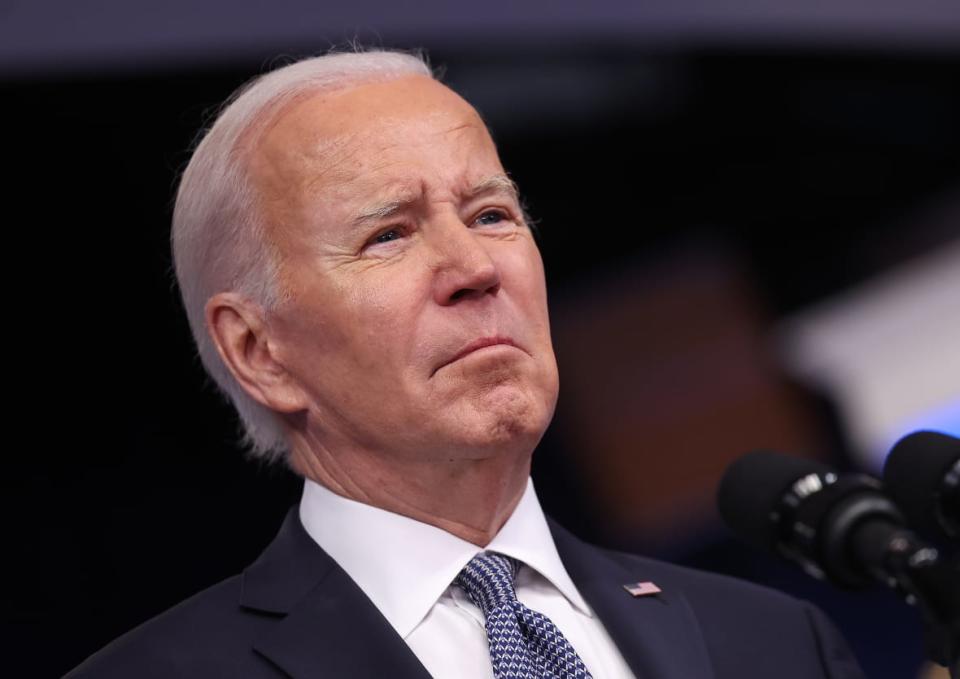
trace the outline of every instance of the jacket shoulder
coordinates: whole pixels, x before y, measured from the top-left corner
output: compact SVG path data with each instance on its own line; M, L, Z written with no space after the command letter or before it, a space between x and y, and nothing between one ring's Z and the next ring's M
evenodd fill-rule
M148 679L163 677L231 677L250 674L250 665L266 663L251 650L251 640L268 616L243 609L240 604L242 576L236 575L204 590L124 634L91 656L67 675L67 679L108 679L134 676Z
M667 585L679 588L689 599L698 600L702 597L708 597L712 602L718 598L727 598L746 599L776 608L781 607L791 610L806 603L780 591L731 576L674 564L638 555L617 551L603 549L605 555L631 570L654 574Z
M634 572L642 573L662 588L680 592L697 620L703 637L720 675L724 677L723 665L741 661L728 651L732 649L754 649L757 654L763 646L775 649L778 656L786 660L811 650L818 656L824 677L835 679L863 679L862 671L842 635L829 618L814 605L777 590L728 576L676 565L640 556L608 550L601 550L609 557Z

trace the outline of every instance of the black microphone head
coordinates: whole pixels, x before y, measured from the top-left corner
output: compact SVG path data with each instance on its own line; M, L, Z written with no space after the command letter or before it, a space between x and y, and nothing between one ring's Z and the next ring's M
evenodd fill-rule
M918 431L903 437L892 449L884 465L883 480L887 491L917 531L933 538L949 539L958 537L951 526L960 523L955 504L958 491L955 484L951 487L947 477L960 458L960 439L933 431Z
M726 470L718 488L717 505L721 517L738 536L763 548L776 549L780 536L780 529L773 517L784 497L796 481L810 474L825 474L829 472L829 468L813 460L788 456L766 451L756 451L743 456L732 463Z

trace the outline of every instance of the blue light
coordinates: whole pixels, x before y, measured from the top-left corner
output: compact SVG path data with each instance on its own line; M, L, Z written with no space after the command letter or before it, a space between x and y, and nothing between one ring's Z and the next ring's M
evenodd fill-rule
M956 399L936 408L908 418L896 427L891 429L891 435L879 457L878 469L882 468L883 463L893 445L902 437L912 432L922 430L941 432L956 437L960 437L960 398Z

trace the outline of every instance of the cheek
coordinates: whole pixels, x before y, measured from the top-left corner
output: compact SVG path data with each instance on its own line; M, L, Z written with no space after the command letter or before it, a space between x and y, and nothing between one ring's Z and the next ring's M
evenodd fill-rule
M548 331L547 300L543 264L538 250L532 242L525 247L510 250L502 260L502 276L515 292L515 297L529 321L535 322L538 327Z
M275 315L274 328L279 341L281 362L300 378L315 379L317 372L323 372L326 366L334 363L333 359L344 354L349 348L349 338L344 332L344 327L338 318L335 310L326 305L321 307L300 299L287 305Z
M516 292L514 296L527 336L528 347L538 366L538 372L541 385L550 400L548 408L551 413L558 389L558 381L556 361L554 356L551 338L544 271L539 251L531 241L527 249L515 249L510 260L509 276Z
M387 271L387 275L368 279L353 285L344 286L341 291L342 299L338 315L344 332L353 346L354 359L359 367L380 371L379 377L386 378L399 372L409 363L410 347L415 344L415 337L418 298L410 287L410 277L398 272L394 275Z

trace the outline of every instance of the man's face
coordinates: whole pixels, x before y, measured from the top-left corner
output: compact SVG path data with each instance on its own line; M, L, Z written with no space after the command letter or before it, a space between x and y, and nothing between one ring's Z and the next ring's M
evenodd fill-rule
M520 445L532 450L552 416L559 384L550 338L543 268L540 256L486 128L473 109L449 89L425 77L413 76L388 82L365 84L346 91L314 95L289 108L274 122L256 150L251 168L272 238L282 260L281 282L289 297L269 319L276 355L306 395L307 418L296 420L331 451L358 449L419 460L478 459Z

